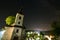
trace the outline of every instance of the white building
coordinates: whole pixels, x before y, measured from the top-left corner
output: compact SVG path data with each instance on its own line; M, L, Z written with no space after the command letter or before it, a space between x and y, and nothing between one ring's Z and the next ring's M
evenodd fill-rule
M24 30L25 27L23 25L23 21L24 15L23 15L19 13L17 13L16 16L15 23L11 26L5 27L6 29L6 31L3 36L2 40L22 40L24 38L22 38L25 32L25 28Z

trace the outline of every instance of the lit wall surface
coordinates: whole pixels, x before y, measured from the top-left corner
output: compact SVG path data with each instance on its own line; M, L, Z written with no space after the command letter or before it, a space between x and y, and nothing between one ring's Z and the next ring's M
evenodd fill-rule
M1 31L0 30L0 40L1 40L1 38L2 38L5 31L5 30Z
M2 39L3 40L10 40L11 38L14 27L8 27L10 28L6 29L6 31L3 36Z

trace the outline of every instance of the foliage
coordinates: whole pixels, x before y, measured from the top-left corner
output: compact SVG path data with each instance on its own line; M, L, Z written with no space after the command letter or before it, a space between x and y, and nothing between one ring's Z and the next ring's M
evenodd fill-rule
M38 40L36 39L39 38L39 40L43 40L43 33L41 32L39 36L38 33L33 32L28 34L27 35L28 40L30 39L28 38L33 38L34 40ZM31 40L32 40L33 39L31 39Z
M6 21L6 24L9 25L13 24L15 20L15 17L13 16L8 16L5 21Z
M52 24L53 29L54 27L53 33L54 31L54 35L60 35L60 22L54 21Z
M40 34L40 40L44 40L44 35L41 31Z

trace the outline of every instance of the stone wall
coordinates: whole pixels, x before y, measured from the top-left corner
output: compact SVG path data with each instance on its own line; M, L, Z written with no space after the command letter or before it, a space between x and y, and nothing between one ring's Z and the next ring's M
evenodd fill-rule
M3 36L2 39L3 40L11 40L12 32L13 34L14 27L8 27L6 30L6 31Z

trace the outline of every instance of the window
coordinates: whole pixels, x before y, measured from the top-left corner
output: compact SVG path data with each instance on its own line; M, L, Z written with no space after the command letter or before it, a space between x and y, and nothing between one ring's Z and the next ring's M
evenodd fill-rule
M20 24L20 22L17 23Z
M16 32L17 34L19 30L17 28Z
M21 19L21 16L18 18Z

